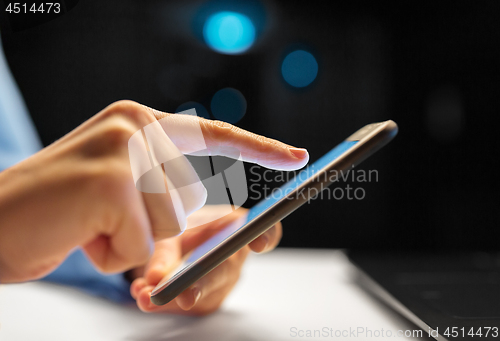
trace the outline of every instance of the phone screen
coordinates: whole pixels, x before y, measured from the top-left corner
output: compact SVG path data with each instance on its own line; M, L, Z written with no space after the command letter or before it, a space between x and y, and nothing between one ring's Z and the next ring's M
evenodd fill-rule
M216 247L226 239L249 223L249 222L265 212L268 209L282 200L285 200L288 195L296 190L299 186L349 149L355 145L358 141L345 140L320 158L314 163L307 166L292 179L277 189L274 190L271 195L262 200L251 208L245 218L236 220L203 243L191 252L188 258L184 261L173 276L162 281L157 287L158 288L180 276L186 268Z

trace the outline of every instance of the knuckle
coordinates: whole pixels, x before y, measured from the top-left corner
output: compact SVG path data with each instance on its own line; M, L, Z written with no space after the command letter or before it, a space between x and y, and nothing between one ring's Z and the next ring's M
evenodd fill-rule
M217 141L223 140L228 138L231 134L234 134L237 130L238 128L231 124L223 121L208 121L207 119L207 121L209 125L208 130L211 134L211 137Z
M128 142L132 135L138 131L138 127L124 117L118 115L114 115L101 120L93 127L91 129L86 137L81 139L79 146L83 155L90 159L99 158L108 155L119 155L124 154L125 151L128 151Z
M256 142L261 143L259 144L264 144L269 141L269 139L261 135L254 134L253 136Z
M136 130L156 120L152 112L142 105L136 102L129 100L121 100L111 104L103 111L102 115L106 118L112 116L119 116L124 118L136 125Z
M117 114L124 115L134 115L135 112L140 111L141 111L142 108L140 104L136 102L128 100L121 100L111 104L103 110L105 116L109 116Z
M107 146L112 147L117 147L119 148L126 147L131 136L138 130L136 126L131 122L125 118L120 116L114 116L107 119L104 123L102 129L102 135L105 140Z
M119 100L109 105L105 110L105 112L116 113L126 113L126 112L139 110L143 107L140 104L134 101L128 100Z
M230 130L236 127L233 125L224 121L216 120L212 121L211 121L213 126L220 129L227 130L229 129Z

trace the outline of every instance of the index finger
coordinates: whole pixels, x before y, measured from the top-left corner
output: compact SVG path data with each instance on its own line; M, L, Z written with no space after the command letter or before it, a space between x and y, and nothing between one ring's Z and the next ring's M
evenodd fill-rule
M160 123L166 133L182 153L196 155L215 155L235 157L231 150L235 148L240 152L243 161L255 163L265 167L280 170L293 170L301 168L306 165L309 159L309 155L306 149L294 147L273 139L252 133L225 122L210 120L190 115L164 113L147 107ZM205 142L192 138L192 135L201 130Z

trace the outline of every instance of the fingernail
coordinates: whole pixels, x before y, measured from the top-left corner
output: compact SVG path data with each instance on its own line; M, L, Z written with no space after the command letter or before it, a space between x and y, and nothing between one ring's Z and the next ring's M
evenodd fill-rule
M194 297L194 301L193 306L196 305L196 304L201 296L201 290L197 287L196 287L192 289L193 297Z
M303 159L307 157L308 153L309 152L305 149L301 148L289 148L289 150L295 157L299 159Z

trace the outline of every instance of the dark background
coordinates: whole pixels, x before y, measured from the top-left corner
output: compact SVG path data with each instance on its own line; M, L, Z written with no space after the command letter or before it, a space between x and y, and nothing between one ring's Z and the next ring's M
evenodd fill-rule
M245 96L248 106L246 114L237 124L241 127L309 150L313 161L364 124L390 119L398 123L400 132L394 141L362 165L362 169L379 171L378 182L350 184L365 188L366 196L363 200L317 200L285 219L282 246L309 247L418 248L495 248L499 243L498 160L499 135L497 127L500 99L500 1L399 3L379 1L333 3L329 1L207 1L82 0L66 14L36 27L13 33L2 31L5 53L44 144L49 145L115 100L131 99L163 111L174 112L180 104L195 100L209 108L212 95L223 87L234 87ZM200 24L211 5L230 9L241 5L256 22L258 37L254 46L242 55L223 55L210 50L200 38ZM318 77L305 89L295 89L285 83L280 73L281 63L285 55L298 47L312 52L319 63Z

